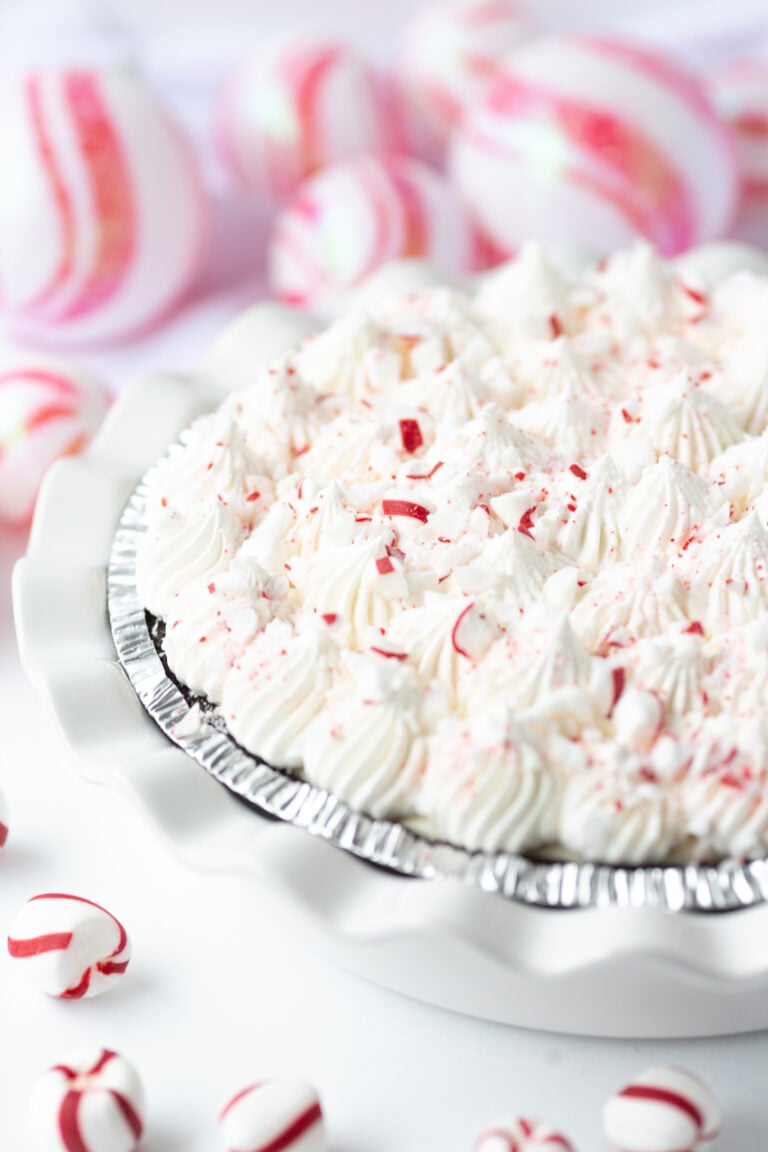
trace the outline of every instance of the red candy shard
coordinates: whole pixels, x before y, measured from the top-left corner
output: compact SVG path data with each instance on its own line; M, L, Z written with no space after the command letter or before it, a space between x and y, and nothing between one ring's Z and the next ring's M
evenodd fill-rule
M553 313L549 316L548 320L551 333L553 339L557 338L563 334L563 329L562 324L557 314Z
M700 621L694 621L683 631L687 634L703 635L705 634L703 626Z
M385 575L393 572L396 569L388 555L377 559L376 564L377 570L380 574Z
M533 515L536 510L536 506L534 505L525 512L518 523L517 530L531 538L534 539L532 532L533 526Z
M398 516L416 519L423 523L427 522L429 515L429 511L423 506L417 503L403 500L382 500L382 511L385 516Z
M417 420L413 419L401 419L399 422L400 434L404 450L410 454L416 452L423 444L423 437L420 426Z
M613 697L610 709L608 714L609 718L612 714L624 690L626 679L626 673L624 667L619 667L612 670L613 690Z
M335 623L339 616L335 613L326 613L321 615L322 620L329 626Z
M582 480L587 480L587 473L584 468L579 465L575 463L569 466L569 470L578 478Z
M372 646L371 651L383 657L403 661L407 660L409 654L384 649L376 646Z

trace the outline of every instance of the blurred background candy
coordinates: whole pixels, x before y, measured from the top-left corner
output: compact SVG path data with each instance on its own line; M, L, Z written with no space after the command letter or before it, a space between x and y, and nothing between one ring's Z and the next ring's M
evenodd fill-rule
M12 330L39 344L99 344L133 336L161 319L182 298L200 269L206 225L206 205L197 163L187 140L135 70L124 66L100 68L48 66L4 71L0 75L0 252L0 293Z
M464 112L484 95L498 74L505 56L531 34L531 19L520 0L449 0L417 9L405 31L399 58L399 74L406 118L406 137L416 152L434 161L442 157L452 128L459 122Z
M61 456L75 454L84 448L100 425L108 406L107 395L98 380L87 371L67 362L30 356L0 361L0 521L21 526L30 520L41 479L50 464Z
M238 184L271 201L283 200L303 180L323 166L361 152L386 153L400 148L402 127L392 89L386 79L349 47L333 40L293 37L271 43L259 50L237 70L225 86L218 104L216 128L220 156Z
M715 72L711 80L711 89L716 106L732 130L741 173L741 198L735 223L731 235L748 242L763 246L768 245L768 60L744 59L730 62Z
M512 54L486 97L470 109L453 137L449 169L471 213L500 253L511 253L531 235L542 241L585 244L605 253L641 234L669 255L725 233L735 211L738 186L736 162L730 136L697 78L667 57L624 41L561 36L535 39Z
M476 255L472 231L453 191L444 178L418 160L403 158L384 160L366 155L327 168L301 186L276 221L270 249L270 279L274 291L284 302L325 310L342 300L347 292L388 261L405 257L425 258L436 264L448 279L470 270Z

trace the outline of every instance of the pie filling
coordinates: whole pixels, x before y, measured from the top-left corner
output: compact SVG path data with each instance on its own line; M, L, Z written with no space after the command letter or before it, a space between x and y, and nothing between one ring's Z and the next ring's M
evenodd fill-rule
M164 654L177 680L214 703L238 743L270 763L291 770L373 816L408 822L433 837L484 851L549 852L615 864L751 857L768 852L768 279L741 271L707 293L643 245L571 277L534 246L468 293L437 288L352 310L190 427L150 475L147 531L138 558L138 589L144 608L165 622Z

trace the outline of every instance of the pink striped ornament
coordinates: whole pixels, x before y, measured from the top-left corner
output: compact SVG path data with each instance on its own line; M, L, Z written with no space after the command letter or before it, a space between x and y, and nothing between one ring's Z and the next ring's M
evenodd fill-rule
M529 1118L519 1118L510 1125L489 1129L480 1134L473 1146L473 1152L575 1152L574 1146L564 1135L550 1126Z
M768 61L755 59L733 61L715 73L711 80L711 91L716 106L732 130L741 171L741 199L732 235L744 241L764 247L768 246Z
M117 1053L106 1049L96 1049L76 1053L50 1069L40 1078L32 1093L32 1121L40 1146L48 1152L133 1152L140 1140L144 1124L144 1094L138 1075L131 1065Z
M22 907L11 928L7 943L9 954L30 982L48 995L63 999L77 999L94 997L108 990L124 973L130 961L131 947L124 926L106 909L84 898L67 894L51 893L34 896Z
M450 0L418 9L406 28L399 59L399 76L405 115L405 128L409 144L416 154L433 161L442 159L450 132L468 109L485 95L500 71L505 56L523 42L531 32L529 15L517 0Z
M389 82L345 45L332 41L301 38L278 41L268 45L241 66L224 87L217 109L216 139L220 156L237 184L276 203L284 199L303 180L327 164L364 152L387 153L401 147L400 117Z
M331 166L301 186L277 219L270 245L270 276L273 289L283 301L305 307L330 308L342 302L346 294L390 260L416 257L433 262L449 277L468 272L477 255L472 231L452 189L441 176L419 161L402 158L384 160L366 155Z
M236 1093L220 1112L220 1128L227 1152L325 1152L327 1143L322 1108L316 1091L308 1082L290 1077L283 1077L252 1084Z
M603 1117L605 1134L618 1152L698 1152L702 1145L715 1139L719 1133L722 1117L720 1106L707 1086L689 1072L679 1067L652 1067L610 1098L605 1107Z
M88 373L63 361L34 358L26 358L0 365L0 521L20 525L26 524L31 517L41 480L51 463L62 456L78 453L87 445L98 428L108 408L108 398L100 383Z
M501 253L512 254L528 237L547 242L586 245L604 253L625 245L638 236L646 237L668 256L725 234L732 220L738 196L738 172L731 137L699 80L661 54L623 42L570 36L537 39L515 52L483 101L468 113L452 140L450 169L474 220Z
M200 269L206 223L206 208L199 172L187 142L137 74L124 67L100 70L51 68L6 75L0 83L0 166L6 175L0 186L0 299L13 329L30 339L62 345L100 344L126 338L155 323L177 303Z

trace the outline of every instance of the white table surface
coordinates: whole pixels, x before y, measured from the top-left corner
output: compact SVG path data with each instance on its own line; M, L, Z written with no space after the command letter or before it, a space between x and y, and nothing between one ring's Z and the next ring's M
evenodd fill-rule
M10 570L25 546L22 534L0 533L0 781L12 808L11 835L0 861L0 939L23 901L39 891L70 891L102 902L125 922L134 944L134 959L121 985L95 1001L56 1003L27 987L5 953L0 954L0 1149L31 1151L27 1111L28 1088L42 1069L83 1045L113 1046L135 1062L144 1080L149 1104L144 1152L209 1152L219 1146L215 1116L226 1097L253 1079L284 1071L306 1075L319 1085L325 1103L333 1152L467 1152L481 1127L522 1113L539 1114L568 1132L582 1152L602 1150L600 1109L610 1091L653 1062L681 1061L713 1083L727 1109L721 1152L764 1152L768 1146L768 1100L764 1084L768 1057L768 1035L687 1043L611 1042L535 1034L450 1015L365 983L309 952L288 926L265 918L263 896L255 879L195 873L182 866L122 794L81 781L50 717L25 679L18 662L10 608ZM119 390L135 371L189 367L239 301L254 296L254 284L198 302L165 331L121 352L91 358ZM168 33L179 1L116 0L114 8L135 18L138 32L169 60L171 41L150 37L155 24ZM363 5L327 0L328 13L349 16L349 31L368 41L383 22L364 19ZM255 10L248 0L221 0L216 10L233 21ZM690 3L620 7L648 19L652 7L677 18ZM221 261L208 275L209 288L233 279ZM719 19L722 5L696 4L697 12ZM398 0L387 8L389 22L410 5ZM750 0L730 8L752 15L761 8ZM190 67L177 39L179 72ZM290 0L285 9L293 14L309 7ZM192 46L201 22L190 19Z

